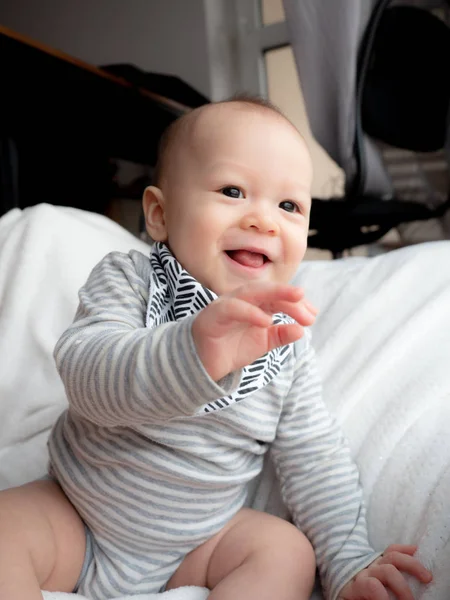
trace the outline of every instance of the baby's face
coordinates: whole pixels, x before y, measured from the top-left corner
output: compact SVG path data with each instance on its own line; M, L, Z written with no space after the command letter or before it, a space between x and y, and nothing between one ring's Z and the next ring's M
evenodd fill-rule
M295 273L306 251L311 199L312 166L306 145L294 127L278 115L266 109L257 109L226 104L211 107L203 112L193 127L188 141L174 153L169 175L161 187L164 199L168 245L183 267L201 283L219 295L229 292L251 280L287 283Z

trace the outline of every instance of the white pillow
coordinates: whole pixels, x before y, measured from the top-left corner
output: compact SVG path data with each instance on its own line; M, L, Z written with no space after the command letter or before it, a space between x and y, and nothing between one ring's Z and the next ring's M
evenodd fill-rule
M28 481L46 472L46 440L51 426L66 404L64 389L54 364L52 353L57 340L65 328L72 322L78 302L78 290L84 282L95 264L109 251L116 250L128 252L132 247L147 253L150 247L104 216L71 208L42 204L22 210L14 209L0 219L0 454L0 489Z

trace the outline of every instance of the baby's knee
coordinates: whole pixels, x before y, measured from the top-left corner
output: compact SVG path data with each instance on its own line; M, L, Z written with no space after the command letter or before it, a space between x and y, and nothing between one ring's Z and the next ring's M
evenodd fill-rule
M15 541L22 542L21 538L27 533L28 517L30 511L28 509L28 500L26 496L26 492L22 492L22 488L13 488L0 491L0 543L10 543Z
M261 522L262 532L260 542L254 551L253 557L249 559L258 565L258 571L267 582L272 582L280 593L280 597L286 597L309 598L314 585L316 570L316 561L314 549L308 539L298 528L284 520L271 516L267 516Z
M316 562L315 553L312 545L308 539L298 528L291 524L280 519L272 533L272 543L266 545L267 554L274 560L283 564L285 569L292 569L293 572L298 572L300 566L303 572L307 572L314 576L316 568Z

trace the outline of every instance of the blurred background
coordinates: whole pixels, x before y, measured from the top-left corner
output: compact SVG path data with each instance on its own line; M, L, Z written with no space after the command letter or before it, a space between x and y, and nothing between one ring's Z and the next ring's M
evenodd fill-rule
M140 200L144 187L151 182L158 141L166 125L191 108L243 92L265 96L278 106L304 135L312 153L315 171L309 259L356 255L373 255L406 245L450 237L449 192L450 5L448 0L397 1L373 0L148 0L2 0L0 7L0 63L4 111L0 131L1 213L45 201L103 213L143 238Z

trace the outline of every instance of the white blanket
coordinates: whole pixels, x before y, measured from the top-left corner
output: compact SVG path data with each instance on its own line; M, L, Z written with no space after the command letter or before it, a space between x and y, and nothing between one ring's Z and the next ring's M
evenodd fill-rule
M434 582L427 587L415 585L415 598L422 600L448 600L450 595L450 242L436 242L412 247L375 258L304 263L297 278L321 312L312 332L324 381L325 396L330 409L337 414L360 467L368 506L369 532L375 549L381 549L390 543L419 543L419 555L434 572ZM64 391L53 364L52 349L60 333L71 322L77 303L77 292L95 263L110 249L126 251L133 247L148 252L147 246L104 217L68 208L40 205L28 209L11 211L0 220L0 489L34 479L45 472L46 456L45 442L52 423L65 405ZM250 506L285 516L269 463L263 478L248 496ZM198 588L185 588L158 595L163 600L204 600L208 591ZM74 600L80 596L45 592L46 600Z

